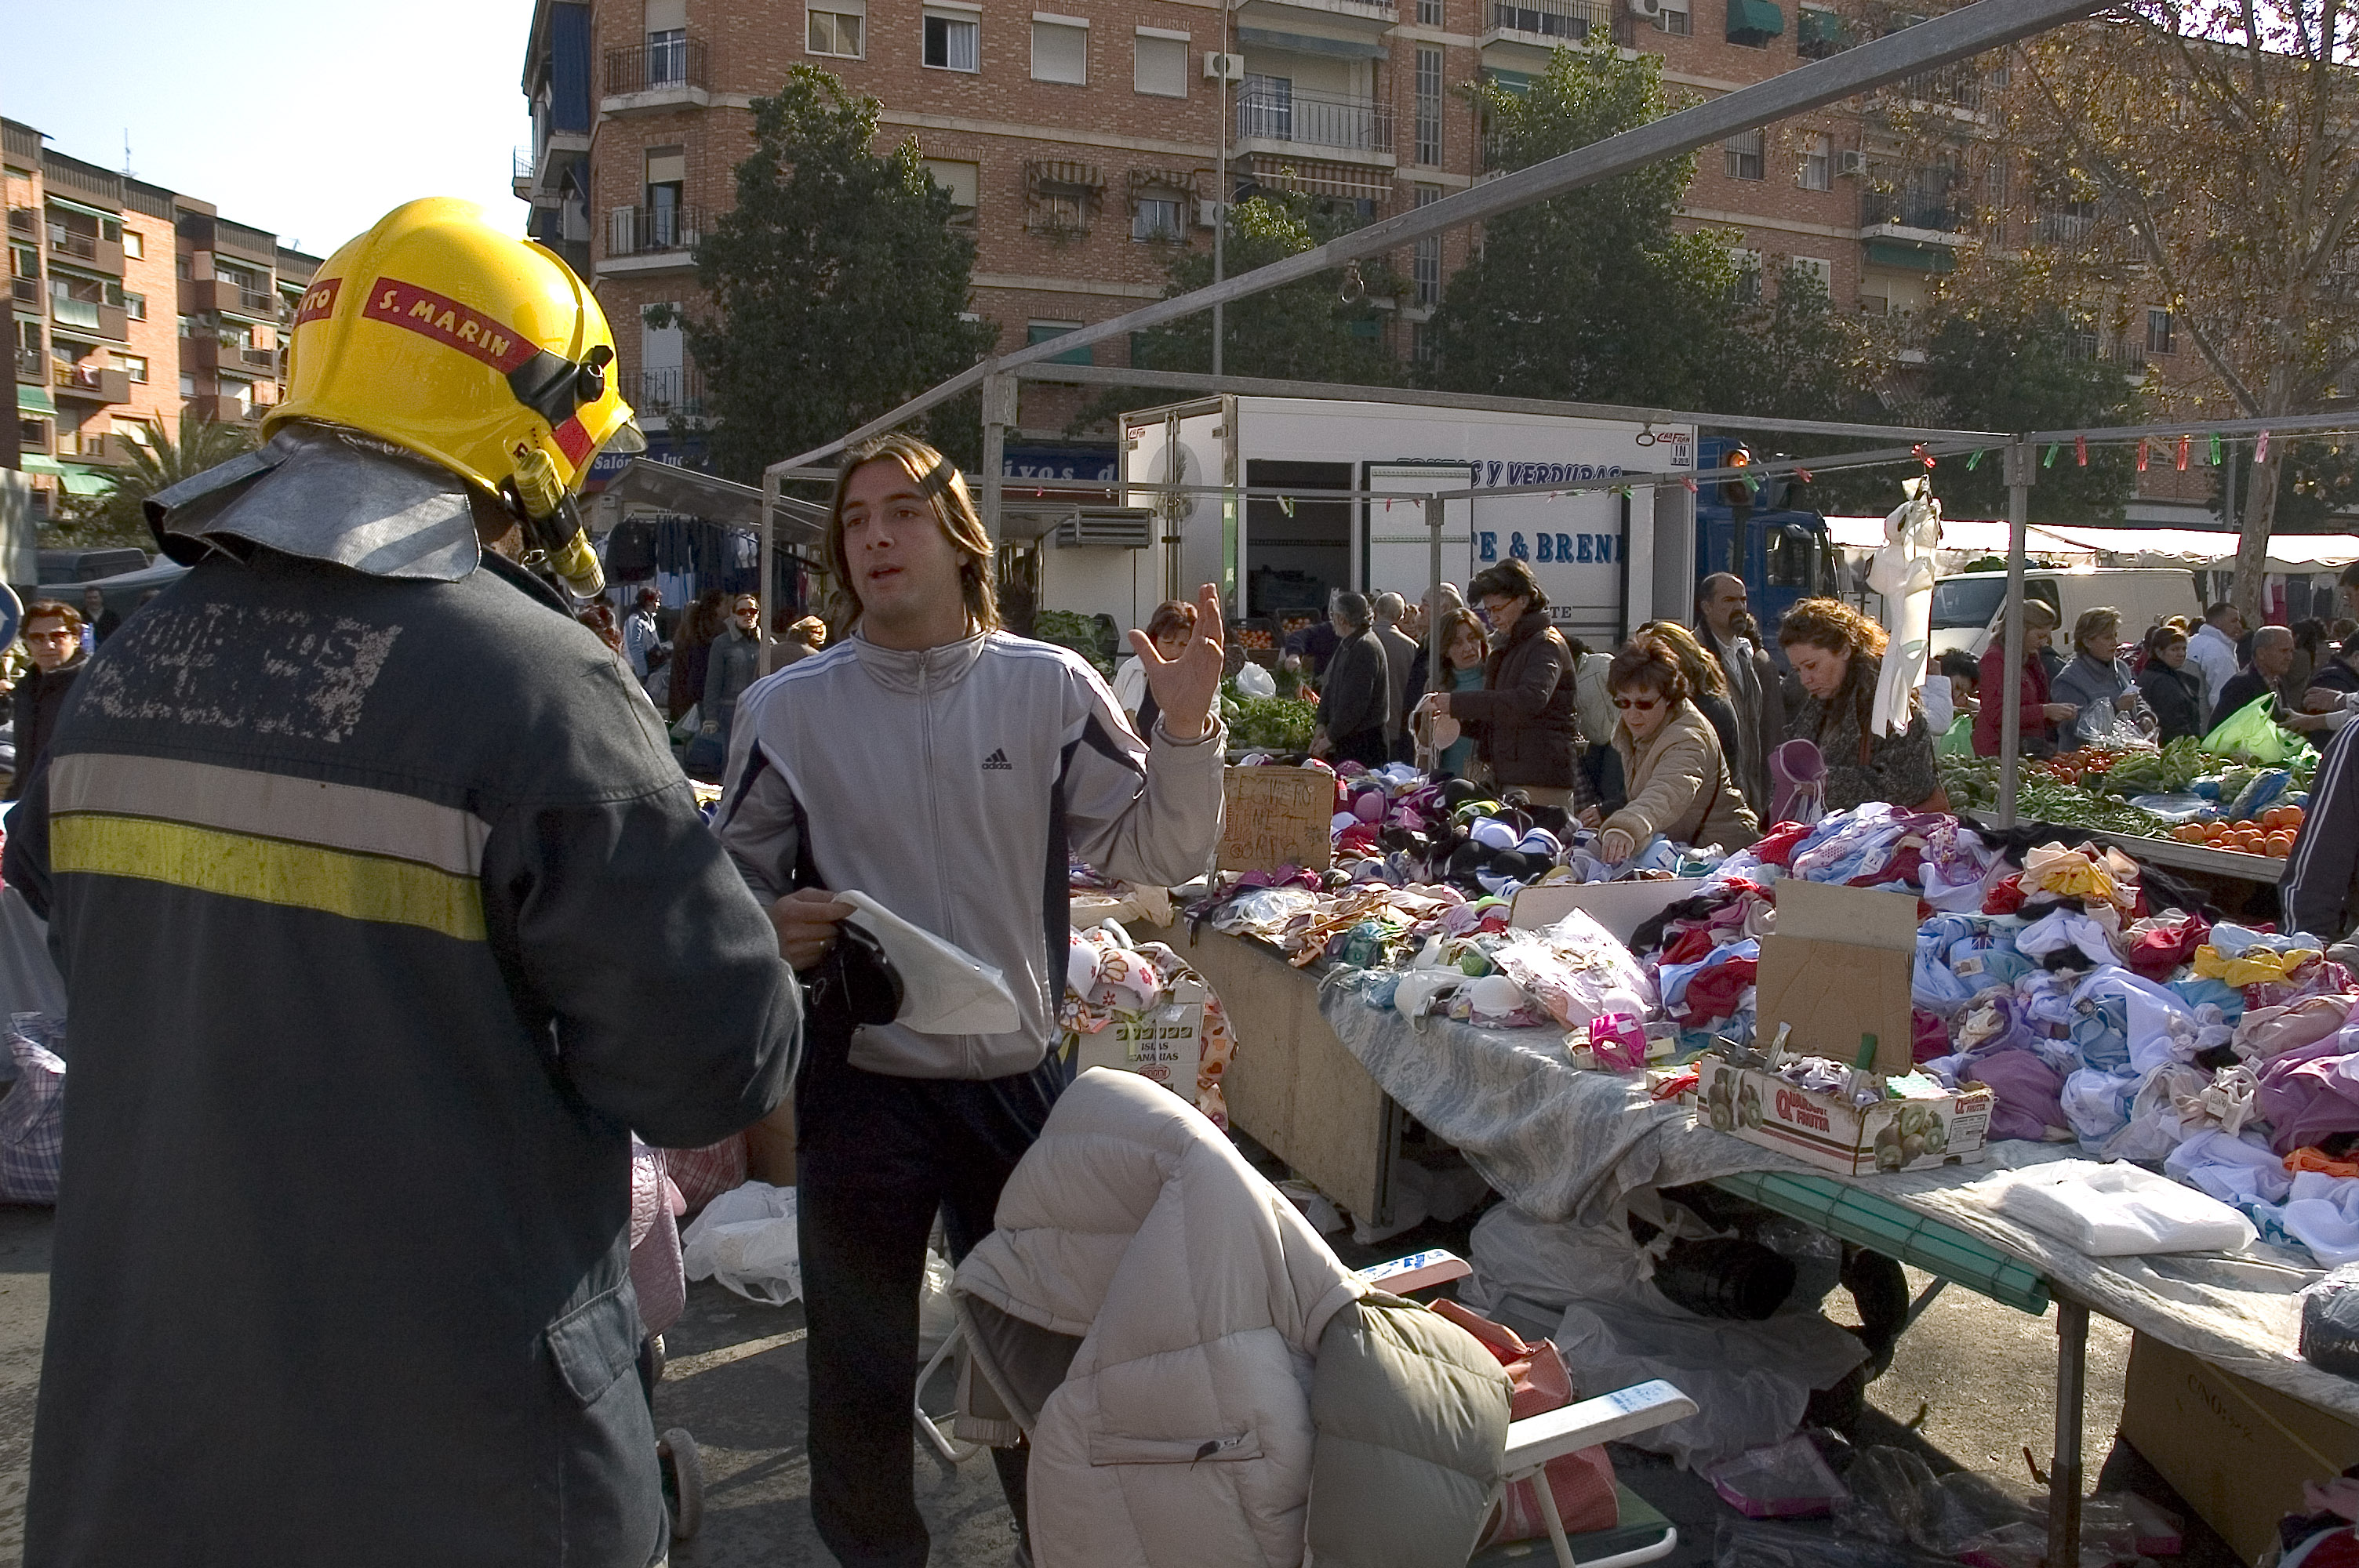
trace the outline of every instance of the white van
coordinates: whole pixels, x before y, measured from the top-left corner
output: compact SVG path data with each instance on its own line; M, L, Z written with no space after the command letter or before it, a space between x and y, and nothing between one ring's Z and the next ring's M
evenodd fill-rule
M2134 643L2160 620L2175 615L2186 617L2190 626L2200 622L2201 606L2192 571L2164 568L2039 568L2026 570L2026 595L2045 600L2059 616L2058 648L2062 649L2080 613L2103 606L2121 612L2123 640ZM2008 574L2001 570L1953 574L1939 579L1933 590L1930 622L1932 658L1961 649L1978 659L2002 628Z

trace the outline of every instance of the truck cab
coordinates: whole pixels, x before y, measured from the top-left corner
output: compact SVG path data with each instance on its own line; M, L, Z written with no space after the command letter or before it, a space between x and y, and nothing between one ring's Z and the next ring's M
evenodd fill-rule
M1767 476L1745 503L1734 501L1742 481L1701 483L1696 499L1696 582L1713 573L1734 570L1747 585L1751 607L1772 656L1783 663L1775 637L1779 619L1799 600L1834 592L1834 560L1824 516L1794 503L1807 489L1784 475ZM1700 470L1722 468L1745 443L1726 437L1701 437L1698 442Z

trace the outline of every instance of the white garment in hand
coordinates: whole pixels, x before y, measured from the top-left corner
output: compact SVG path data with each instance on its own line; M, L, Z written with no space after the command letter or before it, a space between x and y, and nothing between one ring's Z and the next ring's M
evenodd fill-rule
M1936 577L1935 552L1940 541L1940 503L1931 494L1930 482L1922 476L1903 481L1905 501L1886 518L1887 543L1876 551L1870 564L1869 585L1884 596L1890 640L1883 659L1870 729L1878 736L1899 733L1908 727L1911 697L1925 675L1930 651L1930 600Z
M844 890L834 896L859 912L848 918L875 936L902 980L905 1000L894 1022L918 1033L950 1035L1006 1033L1019 1027L1021 1020L1003 972L951 944L898 916L864 892Z

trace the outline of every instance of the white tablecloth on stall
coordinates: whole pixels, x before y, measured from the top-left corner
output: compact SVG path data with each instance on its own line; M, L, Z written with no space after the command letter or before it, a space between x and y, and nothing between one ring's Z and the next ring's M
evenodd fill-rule
M1596 1222L1614 1215L1633 1190L1689 1184L1743 1171L1810 1171L1799 1161L1695 1123L1686 1107L1652 1104L1636 1078L1572 1068L1555 1030L1492 1031L1429 1017L1414 1027L1394 1009L1374 1010L1360 998L1355 971L1337 970L1321 989L1321 1010L1343 1043L1397 1103L1451 1145L1506 1199L1539 1219ZM1854 1184L1958 1228L2031 1267L2093 1310L2256 1382L2359 1422L2359 1382L2321 1371L2299 1358L2299 1288L2321 1275L2307 1253L2259 1244L2245 1252L2095 1259L1998 1214L1995 1203L2009 1170L2082 1154L2076 1146L2009 1141L1991 1145L1982 1164L1854 1179Z

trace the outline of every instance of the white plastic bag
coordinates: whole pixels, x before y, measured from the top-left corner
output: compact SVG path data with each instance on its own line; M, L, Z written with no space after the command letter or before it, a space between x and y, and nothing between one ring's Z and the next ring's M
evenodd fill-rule
M834 896L859 911L850 919L875 935L903 982L905 1000L895 1022L919 1033L950 1035L1007 1033L1020 1027L1020 1014L1002 971L897 914L863 892L846 890Z
M682 1235L683 1266L690 1280L714 1279L735 1293L767 1305L781 1306L800 1297L800 1278L795 1189L751 1182L714 1198Z
M958 1330L952 1297L953 1271L945 1258L929 1247L920 1291L919 1362L922 1368Z
M2012 1173L1999 1195L1998 1211L2094 1257L2244 1249L2256 1238L2256 1227L2242 1213L2200 1192L2133 1165L2060 1160Z

